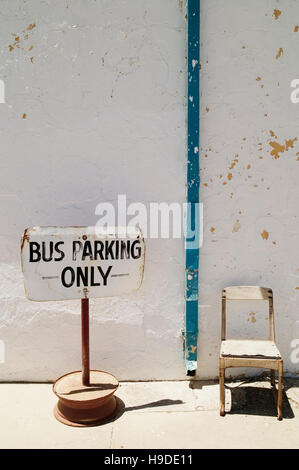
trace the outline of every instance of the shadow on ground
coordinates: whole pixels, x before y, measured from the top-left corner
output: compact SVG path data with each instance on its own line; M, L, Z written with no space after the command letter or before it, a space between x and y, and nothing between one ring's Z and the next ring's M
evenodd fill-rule
M227 386L225 387L231 391L231 409L227 414L244 414L249 415L272 416L277 416L277 410L276 406L277 400L277 390L255 386L243 386L231 387ZM283 397L282 408L283 418L289 419L294 418L294 414L285 391L283 391Z
M239 378L228 380L225 385L225 388L230 391L231 410L226 403L226 414L244 414L249 415L272 416L277 417L277 411L276 407L277 399L277 388L274 389L270 387L270 378L263 373L259 376L250 378L240 381ZM282 406L283 418L290 419L295 417L294 413L286 392L294 387L295 389L299 388L299 380L292 378L284 378L284 385ZM202 390L210 386L219 387L219 380L206 380L204 381L190 381L189 387L195 390ZM220 405L218 400L218 407Z
M126 406L123 400L116 396L117 408L116 413L113 417L109 418L106 420L96 425L99 426L112 422L113 422L120 418L125 412L151 408L166 406L174 405L179 404L181 404L185 403L181 400L178 400L164 399L152 402L137 406L126 407Z

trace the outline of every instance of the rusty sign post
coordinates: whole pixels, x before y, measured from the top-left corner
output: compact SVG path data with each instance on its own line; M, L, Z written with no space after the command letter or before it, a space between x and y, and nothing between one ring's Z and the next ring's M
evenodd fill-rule
M137 229L84 227L32 227L25 230L21 244L22 267L26 294L29 300L37 301L81 299L82 370L71 372L57 379L53 386L53 390L59 400L54 410L54 415L60 422L73 426L88 426L97 424L116 413L117 404L114 394L118 386L118 380L110 373L98 370L90 370L89 325L89 298L113 296L130 292L138 289L142 283L145 253L145 247L141 231Z
M82 381L83 385L88 386L90 385L90 362L89 358L90 354L89 353L89 299L87 298L85 299L81 299L81 320L82 342Z

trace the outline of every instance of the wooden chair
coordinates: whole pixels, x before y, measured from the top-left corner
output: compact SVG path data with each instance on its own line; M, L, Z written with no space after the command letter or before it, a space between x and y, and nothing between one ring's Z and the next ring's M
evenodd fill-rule
M225 416L225 369L232 367L248 367L265 368L270 369L271 377L271 385L275 388L275 371L278 371L278 386L277 407L278 419L282 420L282 391L283 361L279 351L275 343L273 296L272 290L268 288L255 286L235 286L224 288L222 292L222 321L221 346L219 362L220 407L220 415ZM270 329L269 340L226 340L226 300L269 300L269 325Z

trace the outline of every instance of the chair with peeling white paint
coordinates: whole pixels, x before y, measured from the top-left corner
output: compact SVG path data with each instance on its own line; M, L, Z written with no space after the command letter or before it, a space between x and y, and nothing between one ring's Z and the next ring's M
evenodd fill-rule
M277 407L278 419L282 420L282 389L283 361L280 353L275 343L274 312L273 305L273 291L269 288L254 286L233 286L222 289L222 320L221 345L219 363L220 406L220 415L225 416L225 369L232 367L248 367L265 368L270 369L271 375L271 385L275 388L275 371L278 371L278 386ZM269 304L269 340L242 340L226 339L226 300L268 300Z

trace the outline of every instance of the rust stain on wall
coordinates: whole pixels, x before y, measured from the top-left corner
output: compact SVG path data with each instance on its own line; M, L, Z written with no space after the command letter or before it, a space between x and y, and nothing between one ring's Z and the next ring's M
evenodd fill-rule
M261 234L261 235L264 240L268 240L269 236L269 232L265 230L264 229L262 233Z
M281 14L281 11L277 9L274 9L273 15L271 15L275 17L275 20L277 20Z
M274 130L270 130L270 135L273 137L277 138L277 137L273 131Z
M271 152L269 153L275 158L273 159L277 159L281 156L279 154L289 150L289 148L294 148L294 142L297 141L297 137L296 137L292 139L287 139L285 140L285 144L280 144L279 142L271 141L270 140L269 144L272 148ZM274 131L270 131L270 133L272 136L271 132L273 132ZM275 138L277 138L276 135Z
M29 24L26 29L29 31L36 27L36 24L34 23L30 24Z
M256 321L255 314L254 312L250 312L249 315L248 322L250 319L252 323L255 323Z
M285 141L285 149L287 152L289 148L294 148L294 142L297 141L297 137L293 139L289 139Z
M239 220L237 220L234 225L232 231L233 232L238 232L240 228L241 224L240 224Z
M280 58L283 53L283 48L280 48L277 53L275 59L276 57L276 60Z
M285 151L285 146L280 144L279 143L274 141L270 141L270 143L269 143L272 148L272 151L269 153L274 156L275 159L278 159L280 157L279 153L281 153Z
M24 50L23 49L23 47L21 47L21 38L22 40L26 40L29 38L29 34L25 32L28 31L32 31L36 26L35 22L31 24L29 24L25 30L22 30L22 32L17 34L13 33L11 34L14 38L14 40L12 44L9 44L9 51L11 52L16 48ZM29 49L30 50L32 50L34 46L32 44Z

